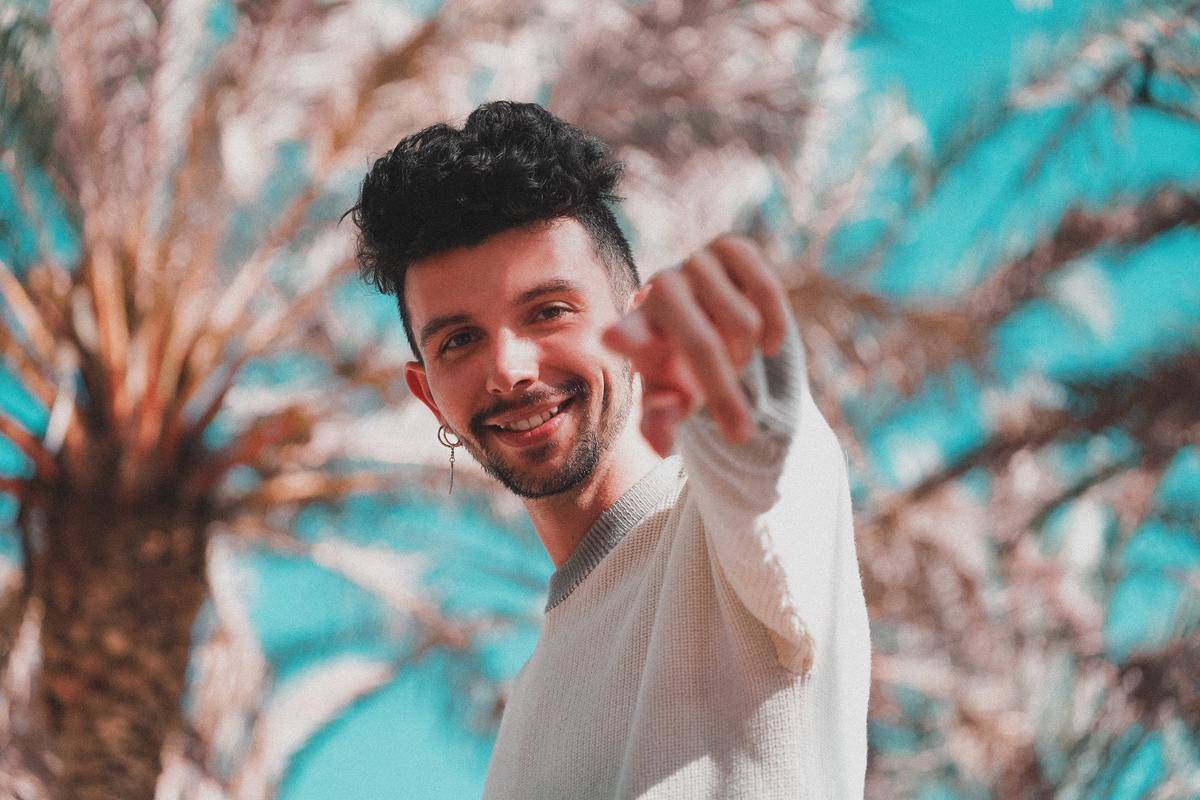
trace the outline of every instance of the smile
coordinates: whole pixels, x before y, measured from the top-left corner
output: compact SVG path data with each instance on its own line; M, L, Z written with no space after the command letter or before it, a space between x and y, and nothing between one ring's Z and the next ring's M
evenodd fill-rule
M540 414L529 418L498 426L503 430L529 430L543 423L559 412L559 406L555 406L550 409Z
M570 406L574 398L571 398L558 405L536 415L501 426L497 425L488 426L500 440L510 444L524 445L543 440L552 434L561 424L562 413Z

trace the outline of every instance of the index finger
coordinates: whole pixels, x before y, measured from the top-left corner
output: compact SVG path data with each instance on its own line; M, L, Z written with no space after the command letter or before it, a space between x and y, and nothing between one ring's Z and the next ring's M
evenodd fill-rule
M601 341L607 347L628 359L634 370L642 376L645 399L660 391L681 398L685 412L690 412L703 393L695 376L688 369L686 363L676 358L674 349L669 340L658 333L641 311L634 311L618 323L610 326L603 331Z
M707 246L719 259L737 285L752 301L761 313L763 321L763 348L766 355L777 355L786 337L790 313L786 293L776 273L771 269L758 246L750 240L743 237L727 234L716 239Z

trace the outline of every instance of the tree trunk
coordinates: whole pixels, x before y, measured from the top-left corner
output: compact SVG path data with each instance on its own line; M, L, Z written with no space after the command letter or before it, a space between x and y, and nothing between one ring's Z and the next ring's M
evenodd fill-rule
M97 499L64 501L46 514L44 541L33 546L33 594L45 605L41 636L42 664L35 703L53 753L63 765L53 793L54 800L152 800L161 766L161 752L166 735L179 724L194 619L207 590L204 570L205 520L203 513L183 513L166 503L157 508L113 508L111 500Z

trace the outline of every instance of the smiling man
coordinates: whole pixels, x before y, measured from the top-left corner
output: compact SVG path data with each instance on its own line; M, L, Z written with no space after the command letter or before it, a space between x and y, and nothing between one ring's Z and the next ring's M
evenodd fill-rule
M363 277L395 298L415 360L406 365L408 385L442 425L446 442L459 443L525 505L554 566L538 645L514 681L489 767L484 797L517 800L649 798L862 798L871 643L854 542L845 460L807 387L803 349L782 288L757 247L741 237L724 236L642 285L629 248L610 210L620 169L599 141L533 105L498 102L479 107L460 129L438 124L406 138L372 166L353 210Z

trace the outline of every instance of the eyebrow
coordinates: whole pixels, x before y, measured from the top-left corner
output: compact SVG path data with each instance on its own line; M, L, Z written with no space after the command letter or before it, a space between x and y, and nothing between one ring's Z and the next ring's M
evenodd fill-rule
M561 278L557 278L542 282L520 293L515 300L515 305L524 305L543 295L562 292L582 294L583 288L577 282ZM461 313L455 313L435 317L428 321L420 330L419 339L420 346L424 348L437 333L446 328L455 325L469 322L473 319L469 314Z

